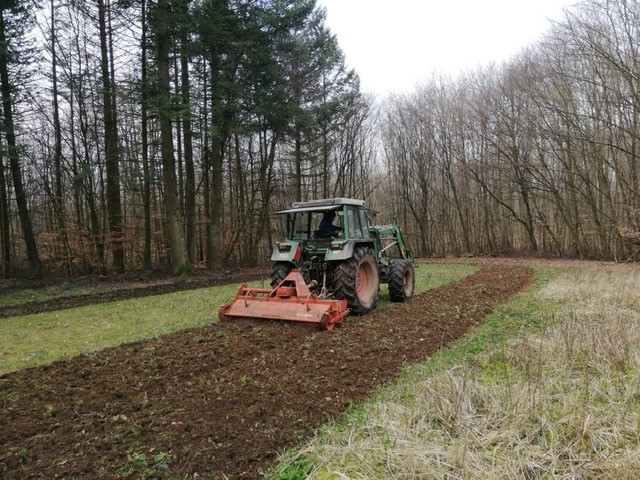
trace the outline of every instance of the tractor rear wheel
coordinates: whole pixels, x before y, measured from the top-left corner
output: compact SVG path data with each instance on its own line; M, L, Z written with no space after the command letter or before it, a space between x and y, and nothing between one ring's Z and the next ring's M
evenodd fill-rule
M379 278L377 265L372 252L367 248L360 247L355 249L354 253L352 257L337 265L333 273L333 287L336 298L346 300L351 313L358 315L363 315L375 308L378 299L379 283Z
M388 284L390 297L393 302L404 302L413 296L415 285L415 274L413 264L407 260L401 259L396 259L391 264L389 268L389 273Z
M271 288L274 288L286 278L293 268L292 264L288 262L275 262L272 267L271 278L271 283L270 281Z

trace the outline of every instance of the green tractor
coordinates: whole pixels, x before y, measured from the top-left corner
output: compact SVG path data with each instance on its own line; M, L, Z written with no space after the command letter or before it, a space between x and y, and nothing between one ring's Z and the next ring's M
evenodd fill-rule
M292 207L277 213L286 216L286 240L276 242L271 259L274 263L271 276L271 286L275 288L295 269L300 270L311 291L321 298L332 298L346 301L352 314L362 315L372 310L377 304L380 283L387 283L392 301L403 302L412 297L415 284L414 263L397 222L383 226L372 225L371 220L377 213L366 208L362 200L343 198L333 198L294 203Z

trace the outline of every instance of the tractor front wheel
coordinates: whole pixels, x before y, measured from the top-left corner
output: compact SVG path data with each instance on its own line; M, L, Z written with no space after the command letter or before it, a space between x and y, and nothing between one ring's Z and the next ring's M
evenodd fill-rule
M396 259L391 264L389 268L389 275L388 284L390 297L393 302L404 302L413 296L415 285L415 274L413 264L407 260L401 259Z
M293 269L293 265L288 262L275 262L272 267L271 278L271 283L270 281L271 288L274 288L284 280Z
M346 300L351 313L358 315L363 315L375 308L378 299L379 283L379 278L377 265L371 250L367 248L359 247L355 251L352 257L337 265L333 273L333 287L336 298Z

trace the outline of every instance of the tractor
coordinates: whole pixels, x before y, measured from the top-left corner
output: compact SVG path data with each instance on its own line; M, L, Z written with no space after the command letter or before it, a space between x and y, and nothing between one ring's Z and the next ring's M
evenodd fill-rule
M393 224L380 226L371 224L376 212L365 207L364 200L344 198L332 198L294 203L291 208L278 212L285 220L286 239L276 242L272 255L271 289L250 289L242 285L232 305L222 305L219 317L226 319L230 317L248 317L289 320L321 324L321 328L331 329L349 313L362 316L375 308L378 298L380 283L387 283L391 301L404 302L413 296L415 282L414 263L396 220ZM336 219L326 229L328 219Z

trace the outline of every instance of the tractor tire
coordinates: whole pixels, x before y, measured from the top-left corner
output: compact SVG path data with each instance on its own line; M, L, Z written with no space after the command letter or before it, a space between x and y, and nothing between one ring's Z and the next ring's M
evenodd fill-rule
M379 276L376 262L370 249L361 247L355 250L353 256L336 266L332 276L332 281L335 298L347 301L350 312L356 315L363 315L375 308L377 302L379 289Z
M391 300L395 302L404 302L413 296L415 285L415 274L413 264L407 260L401 259L395 259L389 267L388 287Z
M275 262L272 267L271 278L271 283L270 281L271 288L275 288L294 268L292 264L288 262Z

